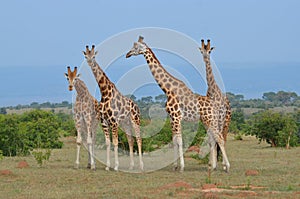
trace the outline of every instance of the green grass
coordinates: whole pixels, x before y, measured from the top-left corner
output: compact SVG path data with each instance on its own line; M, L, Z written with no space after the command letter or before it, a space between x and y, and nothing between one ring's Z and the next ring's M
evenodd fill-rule
M218 169L211 174L210 180L212 184L216 184L221 192L215 192L207 193L202 190L202 186L207 183L207 164L201 164L195 159L189 158L187 153L185 159L186 167L183 173L172 171L172 165L160 170L148 173L138 174L110 171L105 171L104 167L101 163L97 162L97 171L91 171L86 169L87 157L86 151L82 150L80 170L73 169L75 158L76 148L75 139L72 138L64 139L65 144L63 149L53 150L49 161L46 161L41 168L32 156L24 157L6 157L0 161L0 170L10 169L13 173L9 175L0 175L0 198L118 198L239 198L243 197L250 198L300 198L300 148L293 148L289 150L278 148L271 148L264 144L258 144L258 141L252 137L244 137L242 141L236 141L230 136L226 145L227 152L231 165L231 169L229 174L223 172L221 163L218 164ZM20 169L16 167L20 160L26 160L30 166L29 168ZM260 171L257 176L246 176L245 173L248 169ZM189 184L189 187L177 185L181 183ZM240 186L243 188L233 188L233 186ZM264 187L259 189L253 187Z

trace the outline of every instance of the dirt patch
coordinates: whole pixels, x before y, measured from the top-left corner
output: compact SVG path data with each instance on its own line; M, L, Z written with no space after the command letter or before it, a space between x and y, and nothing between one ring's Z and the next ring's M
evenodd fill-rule
M197 146L192 146L188 148L187 151L188 152L193 152L200 153L200 148Z
M208 189L214 189L218 187L214 184L204 184L203 186L202 184L202 189L205 189L203 190Z
M203 198L208 199L218 199L219 198L218 195L214 194L216 193L210 192L205 193L203 194Z
M236 186L229 186L233 189L246 189L244 190L248 189L250 190L257 189L264 189L268 187L257 186L249 185L238 185Z
M17 166L17 168L25 168L29 167L29 164L25 161L20 161Z
M0 173L0 175L12 175L13 174L12 171L8 170L1 170Z
M255 170L247 170L245 173L246 176L257 176L259 173L259 171Z
M165 185L159 188L162 190L164 189L177 188L182 188L189 189L193 187L190 185L190 184L183 181L179 181Z

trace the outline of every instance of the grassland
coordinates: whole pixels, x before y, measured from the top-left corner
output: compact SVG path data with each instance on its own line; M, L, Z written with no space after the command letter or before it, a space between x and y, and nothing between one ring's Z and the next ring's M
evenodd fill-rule
M65 144L63 148L59 150L53 150L50 160L41 167L38 166L35 160L32 156L24 157L6 157L0 161L0 171L9 170L13 173L7 174L0 174L0 198L15 198L19 199L28 198L300 198L300 148L293 148L289 150L278 148L271 148L264 143L259 144L255 138L251 137L245 137L243 141L236 141L230 136L227 145L227 151L231 164L231 169L229 174L222 172L220 163L217 171L214 171L211 176L211 188L206 188L208 182L207 169L207 165L201 164L195 159L189 158L187 153L185 159L186 165L184 173L173 172L171 165L160 170L152 172L139 174L110 171L104 171L104 165L97 163L97 171L92 171L85 168L87 160L86 152L81 153L81 167L77 170L73 169L75 158L76 145L74 138L63 139ZM29 162L29 167L21 169L17 167L18 163L23 160ZM258 175L252 176L245 176L246 170L254 170L258 171Z

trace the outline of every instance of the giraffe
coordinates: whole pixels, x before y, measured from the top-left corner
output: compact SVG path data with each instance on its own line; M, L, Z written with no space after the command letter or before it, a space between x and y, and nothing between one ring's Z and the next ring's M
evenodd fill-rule
M209 97L212 102L215 106L215 108L219 117L218 122L219 130L223 132L222 133L224 140L224 144L225 144L231 118L231 112L230 103L225 93L224 95L221 90L217 84L215 80L211 65L210 56L211 51L215 48L211 47L209 38L206 45L203 39L201 41L201 46L199 49L203 57L206 67L206 78L208 87L206 96ZM229 169L229 162L227 166L226 164L226 160L223 156L223 166L224 170ZM216 163L216 160L214 160L213 163ZM213 168L215 168L215 165L212 165ZM217 158L216 156L213 158ZM217 145L214 146L217 147ZM216 147L215 150L216 152Z
M91 169L95 170L94 151L95 140L96 136L96 132L99 122L97 118L98 101L89 93L88 89L83 81L79 78L81 74L77 74L77 68L76 66L72 72L69 65L67 68L68 72L64 74L69 83L69 90L72 91L74 86L77 93L76 100L74 106L74 117L77 133L77 141L76 139L77 147L77 153L75 165L75 168L79 168L79 157L83 134L87 138L88 150L89 159L87 167Z
M132 131L135 131L136 139L138 145L139 157L140 168L143 172L144 166L142 156L142 139L140 133L140 112L138 106L130 99L124 96L119 92L114 83L111 82L104 72L100 67L96 61L97 52L94 45L92 45L91 51L87 45L86 49L83 53L88 64L92 70L93 73L100 89L101 95L100 107L98 111L100 121L102 125L103 130L106 137L107 155L107 165L106 170L109 170L110 166L110 136L109 129L111 129L114 148L115 161L115 165L114 170L118 170L119 165L118 156L118 129L119 125L126 134L128 140L130 151L130 165L129 169L133 169L134 165L133 156L133 147L134 139L132 135Z
M144 38L140 35L138 42L134 42L133 48L126 54L126 58L143 54L147 62L151 72L159 86L167 96L166 110L169 115L171 120L172 132L172 138L174 150L174 170L178 169L178 156L179 154L180 166L180 171L184 170L183 145L182 141L181 124L181 120L190 121L197 121L200 119L203 124L210 134L217 134L211 137L216 138L218 143L221 142L222 135L220 137L212 127L211 129L212 123L216 123L213 113L213 105L210 100L207 96L202 96L198 94L194 93L180 80L176 78L166 71L159 61L156 57L152 50L146 44L143 40Z

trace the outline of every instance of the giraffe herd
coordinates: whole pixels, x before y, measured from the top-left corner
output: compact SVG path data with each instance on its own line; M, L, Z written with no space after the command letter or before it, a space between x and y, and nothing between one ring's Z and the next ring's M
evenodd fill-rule
M144 42L144 38L140 36L138 40L126 55L126 58L133 56L143 55L155 80L167 97L166 106L165 108L170 118L172 131L172 137L174 153L174 170L179 169L178 162L180 165L180 171L184 170L183 142L182 138L181 125L182 121L201 121L206 129L208 135L210 148L209 171L216 169L217 161L217 145L220 149L223 157L223 169L228 173L230 166L225 149L225 144L231 116L231 113L229 101L224 93L222 93L214 78L210 61L210 53L214 49L210 47L210 39L205 46L204 40L201 40L201 47L199 48L206 66L206 76L208 88L206 96L202 96L193 92L186 86L184 82L174 77L162 66L150 47ZM69 91L74 87L77 93L76 100L74 106L74 116L77 132L77 155L75 168L78 168L79 162L79 153L82 140L82 133L86 133L85 134L89 157L88 168L95 169L94 153L96 130L100 122L105 136L107 157L106 170L110 170L110 147L111 147L110 134L111 130L114 149L115 161L114 170L118 170L119 165L118 154L118 128L120 127L126 134L128 141L130 152L130 164L129 169L133 169L134 165L133 156L133 148L134 140L133 135L135 135L138 147L140 170L144 171L144 165L142 157L142 140L140 130L140 112L138 107L134 101L122 95L118 90L113 82L108 78L95 59L97 54L94 44L90 50L87 45L83 54L95 78L101 93L101 98L99 102L91 96L83 81L79 77L76 66L73 72L68 66L68 73L65 74L69 83Z

